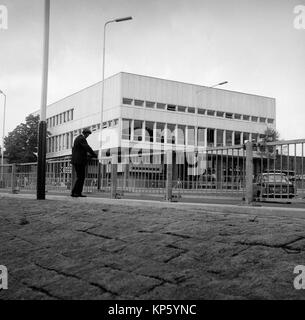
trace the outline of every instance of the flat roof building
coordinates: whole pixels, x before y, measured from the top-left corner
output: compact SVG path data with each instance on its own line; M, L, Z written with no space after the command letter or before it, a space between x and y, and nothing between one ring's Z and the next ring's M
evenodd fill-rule
M261 96L167 80L122 72L105 79L102 143L103 154L110 149L120 148L125 151L135 147L140 150L147 150L171 147L180 148L202 148L214 146L223 146L240 145L246 140L257 140L268 127L276 128L276 106L275 99ZM71 150L74 138L85 128L90 127L92 132L87 141L95 151L100 149L101 115L101 94L102 86L101 82L80 91L52 104L47 107L47 118L48 130L51 134L47 141L47 158L61 158L71 155Z

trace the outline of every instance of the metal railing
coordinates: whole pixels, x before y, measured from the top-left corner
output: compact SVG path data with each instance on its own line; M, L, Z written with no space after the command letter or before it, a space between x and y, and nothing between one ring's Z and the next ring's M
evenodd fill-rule
M119 194L136 194L159 195L164 196L169 200L176 197L233 197L239 199L246 199L248 203L253 200L292 201L304 201L305 197L304 148L305 140L275 141L262 144L247 142L247 146L211 147L199 150L171 150L146 153L126 154L117 154L97 160L90 160L87 167L86 178L84 185L84 192L90 193L102 191L115 197ZM36 189L37 169L37 163L5 165L0 169L0 189L11 189L15 191L32 191ZM46 191L70 192L75 176L69 158L62 160L47 160Z

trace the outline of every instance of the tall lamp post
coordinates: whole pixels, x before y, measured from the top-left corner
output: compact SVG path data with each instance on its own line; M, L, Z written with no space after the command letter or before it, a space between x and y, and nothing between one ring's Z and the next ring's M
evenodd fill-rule
M134 19L130 16L128 17L120 18L112 20L107 21L104 26L104 31L103 50L103 58L102 77L102 91L101 110L101 122L100 141L100 155L102 158L102 135L103 123L103 119L104 99L104 94L105 66L105 60L106 34L106 28L108 24L115 22L121 22Z
M3 181L3 174L4 156L4 144L5 128L6 110L6 95L1 89L0 91L0 95L1 93L4 97L4 101L3 118L3 129L2 136L1 153L1 181Z
M224 85L228 83L228 81L223 81L225 82L221 82L210 87L210 88L214 88L218 86Z
M47 125L46 120L47 98L48 76L49 48L49 40L50 18L50 0L45 0L44 7L44 32L43 55L42 85L41 106L40 113L40 117L38 137L38 153L37 176L37 184L36 188L37 200L45 200L45 191L46 169L46 147Z

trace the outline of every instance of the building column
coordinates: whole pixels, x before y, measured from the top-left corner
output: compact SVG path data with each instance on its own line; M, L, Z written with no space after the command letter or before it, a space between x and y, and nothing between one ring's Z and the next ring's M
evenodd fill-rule
M223 146L226 146L226 130L223 130Z
M214 147L217 147L217 130L215 127L214 132Z
M234 147L235 143L235 131L232 131L232 144Z

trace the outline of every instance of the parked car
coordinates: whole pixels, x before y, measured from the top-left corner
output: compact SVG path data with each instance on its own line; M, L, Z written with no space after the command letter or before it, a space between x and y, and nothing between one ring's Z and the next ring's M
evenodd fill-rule
M254 198L261 198L259 197L268 198L293 198L296 194L294 185L288 178L285 173L272 172L260 174L256 177L254 184L253 189Z

